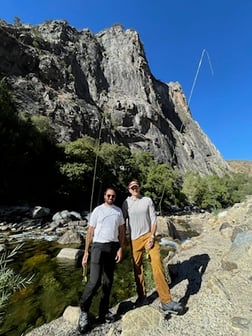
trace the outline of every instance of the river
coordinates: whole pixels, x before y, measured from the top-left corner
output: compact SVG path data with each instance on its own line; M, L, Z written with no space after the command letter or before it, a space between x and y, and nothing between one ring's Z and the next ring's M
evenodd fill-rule
M11 265L15 270L23 275L34 275L31 285L13 294L10 300L4 310L3 322L0 328L0 335L11 336L18 336L23 335L32 329L59 317L68 305L77 306L84 287L81 266L78 262L63 260L56 257L60 250L65 247L54 242L29 240L25 242L20 251L15 257ZM132 267L128 248L124 252L124 261L120 264L118 264L115 273L114 284L111 295L111 307L135 294L135 288ZM92 303L91 310L92 313L97 314L99 296L99 292Z

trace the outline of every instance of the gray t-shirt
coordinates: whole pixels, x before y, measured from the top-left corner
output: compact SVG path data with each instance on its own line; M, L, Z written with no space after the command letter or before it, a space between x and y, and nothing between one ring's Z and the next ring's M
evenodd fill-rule
M107 243L108 242L119 242L118 235L118 227L124 224L124 220L122 212L120 208L114 205L110 206L106 206L103 204L95 208L90 216L89 225L95 228L94 233L93 242Z
M152 198L141 196L135 199L129 196L123 203L122 209L125 220L128 219L128 225L130 234L132 241L147 233L151 231L151 225L156 225L156 215L154 205L151 199Z

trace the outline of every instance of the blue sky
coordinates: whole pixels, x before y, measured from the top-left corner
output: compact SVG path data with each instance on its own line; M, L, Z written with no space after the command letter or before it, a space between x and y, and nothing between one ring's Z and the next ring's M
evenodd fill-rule
M144 46L147 58L152 74L158 79L164 82L176 81L180 83L190 105L192 116L197 122L226 160L252 160L252 138L251 131L252 115L249 101L252 96L252 0L158 0L154 1L138 0L88 0L1 0L0 18L12 24L14 17L19 17L23 23L37 24L49 19L65 19L72 26L78 29L87 28L96 33L111 26L116 23L120 23L125 29L133 29L137 31Z

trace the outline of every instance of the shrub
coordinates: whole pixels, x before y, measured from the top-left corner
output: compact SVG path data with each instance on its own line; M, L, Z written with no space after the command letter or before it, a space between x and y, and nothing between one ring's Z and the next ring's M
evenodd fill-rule
M14 256L16 255L23 245L21 244L17 246L10 252L6 251L2 252L0 259L0 311L2 311L4 307L11 295L15 292L20 290L28 285L32 282L33 275L24 277L20 274L16 274L13 269L9 265L11 261L13 261Z

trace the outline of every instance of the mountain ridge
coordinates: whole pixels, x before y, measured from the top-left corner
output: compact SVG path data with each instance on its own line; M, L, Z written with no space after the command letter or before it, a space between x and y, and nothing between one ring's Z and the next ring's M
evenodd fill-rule
M201 175L212 174L222 175L230 172L230 168L217 149L192 116L181 86L178 82L163 83L155 78L151 73L142 43L137 32L131 29L124 29L119 23L94 35L89 29L77 30L65 21L50 20L36 26L24 24L12 25L0 20L0 37L2 42L0 48L0 75L9 85L19 111L32 115L40 115L46 117L54 130L58 143L72 141L87 135L96 138L100 136L101 142L122 144L133 150L151 151L158 163L166 163L183 172L190 170L199 172Z

